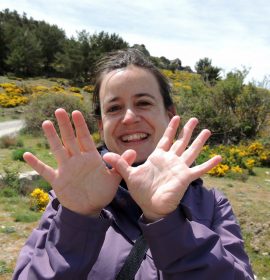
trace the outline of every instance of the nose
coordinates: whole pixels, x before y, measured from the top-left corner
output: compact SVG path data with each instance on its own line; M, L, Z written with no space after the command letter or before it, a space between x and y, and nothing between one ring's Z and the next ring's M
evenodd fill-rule
M139 121L139 117L134 110L133 110L129 108L125 111L122 121L123 124L131 124Z

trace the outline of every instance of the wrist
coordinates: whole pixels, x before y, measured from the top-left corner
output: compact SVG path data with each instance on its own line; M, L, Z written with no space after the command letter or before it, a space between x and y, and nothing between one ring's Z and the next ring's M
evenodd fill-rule
M100 216L102 209L80 209L76 207L75 209L75 207L71 207L64 205L63 205L64 207L73 212L80 215L88 217L96 218L100 217Z
M167 215L159 215L151 213L143 212L143 218L144 222L148 223L152 223L157 221L165 217Z

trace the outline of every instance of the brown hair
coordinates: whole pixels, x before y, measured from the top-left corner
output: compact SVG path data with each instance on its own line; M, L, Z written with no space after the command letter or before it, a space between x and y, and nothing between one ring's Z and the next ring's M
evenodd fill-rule
M165 75L163 75L159 69L140 51L134 48L130 48L125 50L120 50L110 53L106 55L101 59L97 65L96 77L96 81L93 96L93 113L96 118L100 119L101 115L99 93L102 82L105 75L114 70L129 67L127 66L132 65L146 69L152 73L155 77L159 85L161 96L162 94L164 105L166 110L173 106L173 101L171 97L171 87L169 82Z

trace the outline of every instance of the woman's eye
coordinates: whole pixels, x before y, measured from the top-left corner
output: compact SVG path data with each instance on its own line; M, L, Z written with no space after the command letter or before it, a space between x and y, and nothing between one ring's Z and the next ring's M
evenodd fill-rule
M114 105L112 106L107 109L107 113L110 113L115 112L121 109L121 106L117 105Z
M138 103L137 101L137 106L142 106L143 107L151 105L151 103L147 101L139 101Z

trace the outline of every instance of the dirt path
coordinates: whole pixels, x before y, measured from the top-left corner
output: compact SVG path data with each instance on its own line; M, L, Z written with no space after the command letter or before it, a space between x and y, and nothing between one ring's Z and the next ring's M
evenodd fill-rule
M0 122L0 137L7 135L12 134L17 132L24 127L25 122L22 120L14 120L10 121Z

